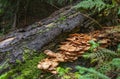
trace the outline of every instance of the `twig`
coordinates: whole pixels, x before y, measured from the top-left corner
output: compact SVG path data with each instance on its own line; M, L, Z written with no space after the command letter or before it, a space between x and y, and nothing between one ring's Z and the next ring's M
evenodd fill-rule
M52 75L47 77L46 79L50 79L51 77L55 75L55 74Z
M50 5L52 6L59 10L60 8L56 6L53 4Z
M82 15L88 18L93 21L97 24L98 24L101 29L102 27L102 25L97 21L86 14L80 13Z

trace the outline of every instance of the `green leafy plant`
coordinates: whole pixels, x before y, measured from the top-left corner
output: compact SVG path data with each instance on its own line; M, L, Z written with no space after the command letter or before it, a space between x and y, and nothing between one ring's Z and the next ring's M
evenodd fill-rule
M10 67L12 68L5 73L4 72L0 75L0 79L11 79L9 78L14 79L38 79L42 71L37 68L37 65L39 61L46 57L46 55L44 53L36 54L36 51L32 50L34 51L27 49L25 49L24 52L25 52L23 58L24 56L24 62L19 61L21 60L16 60L16 65L14 66L10 64L6 63L8 62L4 63L1 67L0 65L0 69L6 67L8 67L9 64L9 68ZM31 54L32 53L34 54Z
M113 58L112 60L108 62L103 64L97 68L96 67L97 71L99 71L101 73L105 74L114 72L115 74L116 72L116 76L118 74L119 75L120 66L119 68L120 62L120 58Z
M97 13L101 13L102 10L104 12L108 11L109 10L113 8L116 7L117 4L115 0L112 0L112 4L109 3L110 1L107 3L104 0L85 0L79 3L75 6L76 9L81 9L81 10L84 9L84 10L89 10L91 13L95 13L96 11ZM118 9L118 12L119 12L119 9ZM119 7L118 8L119 8ZM108 13L109 13L109 12Z
M81 2L74 7L78 9L79 8L89 10L95 10L99 12L103 9L104 9L108 6L101 0L85 0Z
M112 79L108 76L112 76L107 74L111 73L109 72L113 72L116 73L117 77L117 79L119 79L119 77L120 73L119 75L120 68L119 64L120 66L120 58L114 58L110 61L105 63L98 67L92 67L88 68L80 66L76 66L76 69L78 69L74 72L70 71L73 69L69 68L66 68L58 67L57 72L58 70L58 74L61 79Z
M61 67L59 68L63 70L61 71L59 71L58 70L58 75L59 75L61 76L58 76L62 78L60 79L111 79L105 75L104 75L101 73L92 68L87 68L79 66L76 66L77 71L75 72L68 71L64 73L65 74L60 75L62 71L62 74L63 72L67 70L69 68L61 68Z
M114 58L110 63L112 66L117 68L120 69L120 65L119 67L120 63L120 58Z
M63 21L66 20L67 17L63 15L61 15L59 19L59 21Z
M60 67L59 68L58 66L57 71L59 74L59 76L62 76L67 73L72 69L70 68L65 68L67 69Z
M31 59L27 59L25 62L25 63L20 64L16 65L18 66L11 68L15 70L14 74L10 76L13 78L11 79L37 79L41 73L42 71L37 69L37 68L36 64L37 66L38 62L39 61L44 58L45 58L45 54L41 53L43 54L41 54L37 56L32 56ZM18 74L18 72L19 72L19 73Z
M7 72L4 74L0 75L0 79L9 79L10 77L14 72L14 70L10 70L12 71Z
M90 50L89 48L90 52L93 52L95 48L99 47L99 43L97 43L93 40L89 41L89 42L91 45Z
M87 68L79 66L76 67L76 68L79 72L81 74L80 79L90 79L88 78L93 79L108 79L110 78L101 73L92 68ZM82 71L82 72L81 73L81 71Z
M71 71L72 69L68 67L66 68L59 67L57 68L58 76L59 77L62 79L79 79L80 75L78 72L72 73Z
M108 50L110 49L102 48L97 48L99 49L95 52L89 53L84 54L83 57L88 58L92 59L91 60L91 62L96 62L96 60L99 64L104 62L107 61L108 61L114 58L114 57L118 57L120 54L114 51Z
M76 5L75 6L74 8L78 10L79 10L85 14L89 15L88 16L93 18L97 20L98 22L103 24L104 23L111 22L112 24L116 24L117 22L118 17L120 13L120 7L118 2L115 1L117 0L107 0L109 1L103 0L84 0L82 1ZM109 19L113 19L111 20ZM113 20L114 19L114 22Z

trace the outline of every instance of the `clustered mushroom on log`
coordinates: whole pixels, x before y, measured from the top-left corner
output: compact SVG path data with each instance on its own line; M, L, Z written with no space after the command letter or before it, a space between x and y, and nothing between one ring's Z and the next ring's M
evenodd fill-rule
M67 61L71 62L77 59L82 56L82 54L89 50L91 46L89 42L89 41L93 40L100 43L100 47L104 47L105 48L109 46L110 44L111 46L111 42L115 41L116 43L119 42L120 42L119 38L120 40L120 31L116 31L116 33L114 32L115 33L111 32L109 32L107 31L112 29L113 31L113 28L102 28L105 30L99 30L91 32L93 33L84 34L80 33L82 34L71 34L70 33L69 38L66 39L66 42L61 42L61 44L59 48L59 52L55 53L50 50L45 50L44 52L47 56L48 54L48 57L39 62L38 67L38 68L43 70L46 71L50 72L54 74L58 73L57 72L56 69L60 62L69 62ZM116 34L118 34L119 36L117 37L113 37L117 35L113 35Z

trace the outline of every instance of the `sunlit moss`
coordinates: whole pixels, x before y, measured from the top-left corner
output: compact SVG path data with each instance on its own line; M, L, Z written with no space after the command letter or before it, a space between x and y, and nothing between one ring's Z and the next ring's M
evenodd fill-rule
M42 59L46 57L47 56L43 53L38 54L40 55L37 54L31 55L28 55L28 51L29 53L30 54L30 51L26 50L24 51L27 51L27 53L24 53L24 58L25 62L23 63L19 61L20 62L16 62L17 64L14 68L14 66L11 67L13 68L9 71L5 73L0 76L0 79L10 79L8 78L17 79L38 79L39 75L40 77L41 72L42 71L38 69L37 66L38 62ZM37 53L35 52L34 52L32 53ZM18 61L17 59L16 61Z
M0 76L0 79L9 79L9 78L14 72L14 70L10 70L10 71L5 73Z
M38 56L36 56L29 60L26 60L26 62L22 64L20 64L15 67L16 71L16 72L13 76L12 75L13 79L37 79L39 76L41 72L37 67L38 62L42 59L45 58L45 54L42 53Z

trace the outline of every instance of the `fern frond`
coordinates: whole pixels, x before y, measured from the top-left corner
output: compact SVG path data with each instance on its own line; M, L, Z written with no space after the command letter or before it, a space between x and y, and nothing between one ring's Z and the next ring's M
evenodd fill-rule
M113 58L112 61L111 61L107 63L102 64L102 65L97 68L97 72L98 70L99 72L104 74L111 71L111 70L115 70L113 71L117 70L115 69L120 70L120 58Z
M114 5L107 4L102 0L85 0L79 3L75 6L74 7L74 8L82 10L89 10L91 14L104 12L105 10L105 12L113 7Z
M83 57L88 58L90 58L92 62L99 61L97 62L102 62L110 60L114 57L117 57L118 55L118 53L114 51L108 50L110 49L103 48L99 48L96 52L92 53L88 53L84 55L83 56Z
M104 63L97 68L97 72L98 70L99 72L104 74L111 70L112 68L109 62L105 63Z
M89 10L93 9L97 9L99 11L107 6L106 5L102 0L85 0L81 2L74 7L78 9L80 8L87 9L91 9Z
M93 79L108 79L110 78L105 75L99 72L92 68L87 68L79 66L78 66L75 68L79 70L80 73L81 70L87 72L85 74L81 75L80 79L90 79L88 78Z
M111 65L119 69L120 69L120 58L114 58L110 63Z

